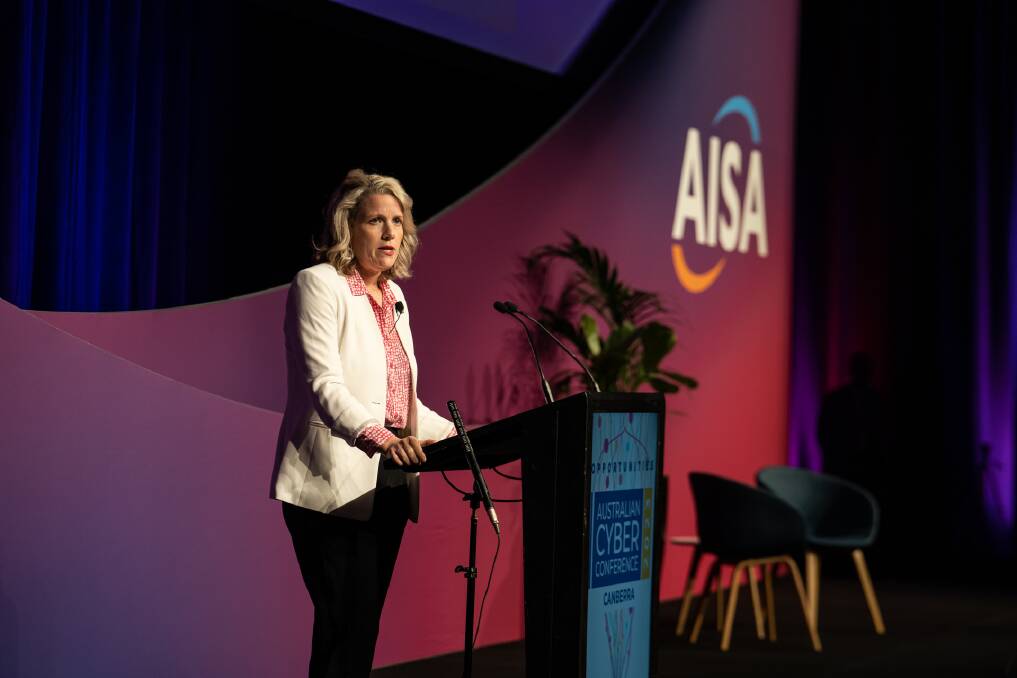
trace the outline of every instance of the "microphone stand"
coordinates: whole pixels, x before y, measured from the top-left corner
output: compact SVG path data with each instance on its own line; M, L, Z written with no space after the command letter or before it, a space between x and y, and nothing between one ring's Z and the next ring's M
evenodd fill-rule
M458 565L454 568L455 573L462 572L466 582L466 609L464 643L464 657L463 678L472 678L473 632L473 624L475 604L477 569L476 564L476 546L478 521L477 514L480 504L480 498L474 485L474 493L463 493L462 500L470 502L471 516L468 566Z
M462 572L466 582L466 610L464 640L464 659L463 678L472 678L472 671L474 636L474 622L477 572L476 561L477 531L478 524L477 511L484 502L496 533L500 535L500 528L487 487L455 402L451 399L447 404L458 434L463 445L465 455L474 477L473 491L469 493L462 493L462 500L469 502L471 511L468 566L456 565L454 573Z
M480 498L474 485L474 492L468 494L464 493L462 499L470 502L471 516L468 566L458 565L453 570L457 573L462 572L466 582L466 609L464 643L464 657L463 678L472 678L473 643L473 623L475 611L476 581L478 572L476 566L476 546L478 521L477 514L480 504Z

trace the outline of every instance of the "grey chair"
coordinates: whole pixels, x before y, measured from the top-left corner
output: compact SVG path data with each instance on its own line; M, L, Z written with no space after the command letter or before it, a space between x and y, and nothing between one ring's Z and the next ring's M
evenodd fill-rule
M757 472L757 484L795 507L803 518L806 528L806 585L811 608L811 617L818 627L819 584L821 555L847 551L851 553L875 629L878 634L885 634L885 625L864 556L864 550L874 543L879 529L879 506L872 494L860 487L843 479L798 468L783 466L768 466Z

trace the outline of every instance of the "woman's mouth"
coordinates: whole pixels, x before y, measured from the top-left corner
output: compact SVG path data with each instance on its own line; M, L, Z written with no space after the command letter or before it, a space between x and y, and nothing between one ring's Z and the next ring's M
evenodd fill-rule
M388 254L390 255L395 254L396 248L392 246L383 246L377 249L384 254Z

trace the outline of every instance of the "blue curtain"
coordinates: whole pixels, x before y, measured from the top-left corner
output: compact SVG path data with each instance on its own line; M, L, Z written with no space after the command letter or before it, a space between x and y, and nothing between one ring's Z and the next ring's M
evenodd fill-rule
M65 1L20 0L3 8L3 96L0 150L5 176L0 189L1 238L0 296L22 307L61 310L121 310L173 305L185 300L188 267L202 265L203 247L191 248L191 234L208 224L214 213L208 166L215 151L207 132L214 114L217 73L211 51L219 25L200 3L150 0Z

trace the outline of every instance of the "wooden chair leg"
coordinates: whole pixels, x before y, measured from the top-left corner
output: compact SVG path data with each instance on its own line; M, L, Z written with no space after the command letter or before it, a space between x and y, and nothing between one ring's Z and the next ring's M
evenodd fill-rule
M723 627L724 603L723 579L722 574L718 572L715 595L716 601L716 627L718 631L722 631Z
M757 638L761 640L765 639L766 635L764 625L764 617L758 586L758 576L755 564L750 564L747 569L751 596L756 626Z
M771 563L767 563L763 565L764 575L764 585L768 626L768 634L770 642L776 642L777 636L775 614L773 584L773 575L774 565Z
M704 620L706 608L711 596L709 594L711 583L719 577L721 561L717 560L711 566L706 578L704 592L698 601L692 629L689 637L690 643L696 644Z
M689 570L686 579L682 601L675 633L676 637L683 635L691 606L695 584L702 553L700 549L696 547L693 552ZM708 588L704 590L704 595L708 595Z
M817 628L814 620L810 614L810 607L803 583L800 571L793 559L789 557L785 557L781 559L788 567L791 573L799 596L814 650L818 652L822 650Z
M732 575L731 586L728 596L728 602L727 609L724 615L724 622L720 650L727 651L730 645L730 640L737 603L741 575L746 566L746 561L742 561L736 565Z
M862 550L855 549L852 554L858 574L866 599L868 606L877 634L885 634L885 626L881 612L866 564Z
M810 605L810 617L818 630L820 562L818 554L812 551L808 551L805 558L806 570L806 586L808 598Z

